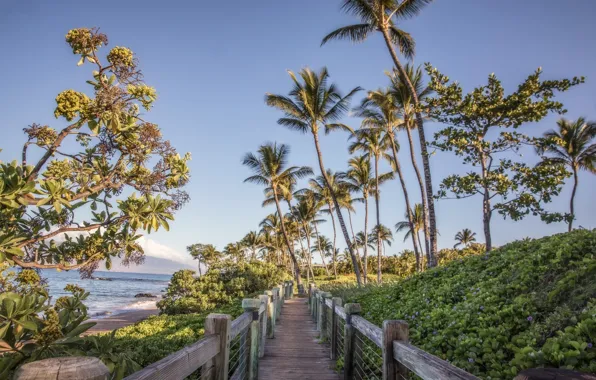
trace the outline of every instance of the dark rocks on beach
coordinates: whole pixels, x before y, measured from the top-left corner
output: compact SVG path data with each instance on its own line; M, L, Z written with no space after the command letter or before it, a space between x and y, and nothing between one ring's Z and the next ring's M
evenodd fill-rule
M149 293L139 293L134 296L136 298L156 298L158 297L154 295Z

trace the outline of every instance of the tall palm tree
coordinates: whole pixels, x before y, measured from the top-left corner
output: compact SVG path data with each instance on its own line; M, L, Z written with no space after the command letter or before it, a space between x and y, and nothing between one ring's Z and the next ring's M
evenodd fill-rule
M336 228L334 216L334 208L345 206L350 196L347 184L342 173L338 172L334 172L330 169L326 169L325 176L320 175L310 179L309 183L311 190L311 195L320 202L326 203L329 209L322 209L321 211L329 214L332 222L333 232L333 252L335 252L336 246ZM333 261L334 275L337 276L337 271L335 255L332 255ZM327 177L327 183L324 178ZM337 202L334 202L334 197Z
M392 152L392 158L391 163L392 167L398 176L406 206L407 219L410 224L410 228L413 229L413 215L411 215L411 209L408 191L398 155L399 146L397 140L396 133L396 129L402 122L398 115L399 110L392 94L387 90L369 91L367 98L363 100L359 107L355 109L357 115L363 118L362 123L362 127L372 131L380 131L385 134L387 143L388 142ZM412 235L412 242L414 247L415 255L420 256L419 242ZM427 255L431 252L428 244L427 246Z
M471 243L476 241L475 237L476 233L471 231L471 230L466 228L459 232L455 235L455 240L458 242L454 245L454 249L461 245L465 246L466 247Z
M305 68L299 72L300 81L293 72L288 71L293 82L293 86L288 96L270 94L266 94L266 104L284 112L284 117L278 120L278 124L300 132L312 134L321 174L327 187L331 189L330 180L327 176L319 141L319 130L324 128L325 134L335 130L352 131L348 126L337 121L348 111L351 97L361 88L353 88L347 95L343 96L334 84L328 84L329 73L325 67L318 74L309 68ZM357 265L357 259L352 249L350 239L337 198L334 191L330 190L331 195L344 238L350 252L355 269L358 286L361 285L360 271Z
M389 158L386 152L390 145L388 140L381 130L377 129L359 129L355 135L357 139L349 145L349 149L350 153L361 151L365 152L364 156L370 159L374 158L375 194L376 223L377 229L375 230L378 234L381 230L377 227L380 225L380 204L379 173L378 166L380 158ZM377 246L377 253L379 258L377 272L377 281L381 283L381 266L380 264L381 240L377 234L376 238Z
M427 260L432 261L436 261L434 255L430 254L429 245L430 233L428 219L428 202L423 180L415 156L414 143L411 131L417 127L415 120L415 107L406 81L395 69L389 76L391 82L390 91L392 99L400 110L403 122L398 128L406 131L408 140L411 160L418 182L420 190L422 202L422 211L424 218L424 228L425 246L427 254ZM432 91L429 87L424 85L422 71L419 65L415 70L412 64L407 63L405 66L405 72L414 89L419 100L423 99L430 95Z
M421 204L416 204L414 208L410 213L412 216L413 223L410 223L407 212L405 213L405 217L407 220L396 223L395 228L397 233L404 231L407 231L404 237L404 243L410 236L413 240L417 240L420 245L420 240L419 231L423 229L424 221L424 216L422 206ZM421 271L421 256L415 252L417 270Z
M244 261L245 257L245 254L244 247L241 242L236 242L234 243L229 243L224 247L223 252L224 254L228 256L235 261L238 262Z
M300 197L297 205L293 209L293 213L296 219L300 221L307 241L307 245L309 248L311 247L312 225L318 221L316 219L318 211L314 199L310 197ZM324 254L321 250L320 245L318 250L320 254L322 263L325 268L327 275L329 275L329 270L327 266L324 258ZM317 237L318 239L318 232Z
M245 179L245 182L250 182L260 184L270 188L273 191L277 212L281 219L281 230L291 258L294 265L294 274L297 285L301 286L300 269L299 264L294 254L293 243L291 243L285 224L279 201L279 186L285 184L290 183L300 178L304 178L312 174L312 169L306 166L298 167L297 166L287 167L288 157L291 149L286 144L268 143L259 148L256 155L252 153L248 153L244 156L243 165L247 166L253 171L253 175Z
M333 31L323 38L321 46L332 39L346 39L355 42L361 42L374 32L380 32L397 71L402 75L412 97L412 101L417 110L419 109L419 100L413 85L409 80L398 56L395 47L399 48L400 52L408 59L414 58L415 50L415 43L411 35L398 27L398 22L416 16L431 0L405 0L401 1L393 0L343 0L342 10L359 18L361 23L342 27ZM437 236L432 181L423 121L420 112L416 112L416 121L418 125L419 136L425 179L426 194L428 205L431 258L436 257L437 249ZM430 265L436 265L435 261Z
M546 156L543 157L543 164L561 164L571 168L573 175L574 183L570 201L570 217L568 223L568 231L572 231L572 224L575 217L574 201L578 185L578 172L583 169L596 175L596 145L593 141L596 135L596 122L592 121L587 121L582 116L574 121L561 119L557 122L558 130L550 130L543 135L556 143L552 145L548 145L540 150L539 153Z
M255 261L257 253L263 246L263 235L255 231L250 231L242 240L243 245L250 250L251 254L251 259Z

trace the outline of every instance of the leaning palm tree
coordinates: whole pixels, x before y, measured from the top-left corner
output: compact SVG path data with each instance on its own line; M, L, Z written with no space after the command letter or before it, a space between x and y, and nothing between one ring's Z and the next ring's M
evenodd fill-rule
M330 180L327 175L319 142L319 132L322 128L327 133L336 130L346 130L351 132L351 128L337 121L348 111L351 97L361 88L353 88L347 95L343 96L334 84L328 84L329 73L325 67L318 74L307 67L299 72L300 80L292 71L288 72L293 82L293 86L288 96L270 94L266 94L266 104L282 111L286 115L278 120L279 124L300 132L312 134L317 155L320 171L326 186L331 189ZM356 263L357 259L352 249L350 239L337 198L334 191L330 190L331 195L346 244L350 251L355 269L358 286L361 285L360 273Z
M593 141L596 136L596 122L590 121L587 122L584 118L579 118L574 121L560 119L557 123L558 127L557 131L553 130L546 132L544 136L548 139L554 141L554 144L546 146L539 150L539 153L544 156L542 164L560 164L571 168L573 175L574 183L570 201L570 217L568 221L568 231L572 231L572 224L575 217L574 202L578 184L578 172L581 170L586 170L596 175L596 143Z
M359 129L354 136L358 139L349 145L349 152L353 153L357 151L365 152L364 156L369 159L374 159L375 192L374 193L375 198L376 220L377 234L381 232L379 228L380 224L380 189L378 164L381 158L389 158L386 152L390 145L389 141L380 129ZM381 283L381 266L380 262L381 242L380 236L376 236L378 258L377 281Z
M420 243L419 231L423 229L424 223L424 216L422 206L421 204L416 204L413 210L411 210L410 214L412 217L413 223L410 223L409 217L406 211L405 216L406 220L396 223L395 228L397 233L404 231L407 231L404 237L404 242L410 237L413 241L416 240ZM419 272L422 269L421 266L422 261L420 256L415 249L416 264L416 268Z
M286 144L268 143L259 148L256 155L252 153L247 153L243 160L243 164L247 166L253 171L253 175L245 179L245 182L250 182L260 184L271 188L274 195L275 203L278 215L281 217L281 230L291 258L294 266L294 274L297 285L301 286L300 268L299 264L294 254L294 249L289 236L285 224L279 201L279 186L293 181L293 180L306 177L312 174L312 169L306 166L298 167L297 166L287 167L287 163L290 149Z
M429 249L430 233L428 219L428 201L422 177L415 156L413 136L411 131L417 127L415 120L415 109L410 92L405 80L395 69L389 76L391 83L389 91L391 95L392 100L397 106L403 119L403 123L397 127L405 131L408 139L411 160L418 182L420 190L422 202L422 210L424 217L424 228L425 246L427 254L427 259L434 259L433 255L428 255ZM405 72L414 89L419 100L422 100L431 94L432 90L423 83L422 71L420 67L415 68L408 63L405 67ZM383 93L377 93L372 97L376 98L380 96L382 100L384 97Z
M311 247L312 226L317 222L316 218L318 213L318 209L314 200L310 197L300 197L297 205L293 208L292 212L295 218L300 221L307 241L307 246ZM322 263L325 268L327 275L329 275L329 271L324 258L324 254L319 245L318 250L322 259ZM318 230L316 235L318 239Z
M455 235L455 240L458 242L454 245L454 249L461 245L465 246L466 247L471 243L476 241L476 233L471 231L471 230L466 228L459 232Z
M419 111L419 100L413 85L407 76L404 68L397 54L395 47L398 47L400 51L407 59L411 59L415 53L415 43L411 35L398 27L398 22L414 17L433 0L343 0L342 10L359 18L361 23L339 28L325 36L322 41L322 45L333 39L346 39L355 42L361 42L374 32L380 32L397 70L403 77L412 97L412 101L417 111L415 115L418 126L420 145L425 177L426 196L428 202L431 258L436 257L437 247L437 236L432 181L426 140L422 117ZM433 261L430 265L437 265Z
M367 98L363 100L359 107L355 109L357 115L363 118L362 123L362 127L372 131L379 131L385 134L387 141L392 152L392 158L390 161L393 169L397 174L401 186L406 208L407 219L412 230L414 221L410 211L411 209L408 191L398 155L399 146L396 135L396 128L403 122L399 117L399 110L392 94L387 90L369 91ZM421 245L419 249L418 241L412 235L412 240L416 256L420 256L419 250L423 250ZM428 243L425 250L428 256L430 253L430 247Z

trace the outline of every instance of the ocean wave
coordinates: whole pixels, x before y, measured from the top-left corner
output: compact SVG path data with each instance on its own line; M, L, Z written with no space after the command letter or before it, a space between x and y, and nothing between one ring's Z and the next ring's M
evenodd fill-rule
M94 319L99 319L111 316L125 313L140 310L150 310L156 308L156 303L162 298L158 296L159 297L149 300L145 300L133 302L121 308L111 311L102 311L95 313L91 316Z
M138 282L145 282L161 284L167 284L170 282L166 280L155 279L139 278L116 277L91 277L91 280L102 281L117 281Z

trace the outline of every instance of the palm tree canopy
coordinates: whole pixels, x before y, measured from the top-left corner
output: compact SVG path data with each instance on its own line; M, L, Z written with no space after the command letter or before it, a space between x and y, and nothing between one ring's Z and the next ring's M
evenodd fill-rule
M306 166L298 167L297 166L287 167L288 158L290 151L290 147L284 144L271 143L267 143L259 148L256 155L252 153L247 153L243 159L243 165L247 166L253 171L253 175L245 179L244 182L250 182L263 185L270 189L279 189L281 194L285 192L289 192L291 184L296 182L297 179L301 179L313 174L312 169Z
M355 238L355 242L356 248L363 248L364 246L365 236L365 232L361 231L356 234ZM375 246L373 245L373 241L369 238L367 242L367 247L373 250L375 250Z
M417 202L411 212L412 214L412 220L414 229L413 233L415 234L419 232L423 228L424 224L424 216L422 206L423 205ZM411 236L412 232L409 224L407 212L403 216L407 219L396 223L395 226L396 233L407 231L404 237L404 242Z
M377 242L377 236L379 236L381 242L386 243L390 246L391 246L391 242L393 241L393 234L389 228L381 224L378 226L379 228L380 233L381 234L377 235L377 226L374 227L371 232L372 237L370 241Z
M454 245L454 249L460 245L464 245L464 246L468 245L468 244L476 241L476 233L472 232L471 230L466 228L459 232L455 235L455 239L458 243Z
M385 134L380 130L376 129L358 129L353 136L357 139L349 145L349 152L353 153L357 151L362 151L365 157L369 158L372 156L378 158L388 158L390 157L386 150L390 148L390 143L389 136Z
M372 172L370 161L366 155L350 158L348 163L350 167L344 176L347 189L351 192L361 192L363 196L374 195L376 190L376 182ZM394 172L379 174L379 186L388 181L394 178ZM364 202L364 198L354 198L353 201Z
M411 115L414 113L414 105L412 97L408 87L407 80L408 78L412 85L417 95L419 101L429 96L433 92L430 87L424 84L423 74L421 66L414 68L413 64L407 63L404 67L407 78L404 78L395 68L392 73L387 73L391 83L390 86L389 91L395 104L402 110L402 113L407 113Z
M368 92L366 97L362 100L360 105L353 110L356 116L363 118L361 124L361 128L366 129L372 129L381 130L387 132L391 132L404 122L400 117L397 100L392 92L388 89L379 89L377 90Z
M590 172L596 174L596 145L593 141L596 136L596 122L590 121L587 122L584 118L579 118L574 121L561 119L557 122L558 130L550 130L543 135L555 144L544 146L539 153L548 155L544 159L544 163L555 164L562 164L574 168L575 170L582 169Z
M338 122L349 109L349 102L353 95L362 89L358 87L353 89L345 96L340 93L335 84L328 84L329 75L327 68L323 67L318 74L309 68L302 69L297 76L293 71L288 71L293 83L293 87L287 96L267 93L265 97L266 104L284 112L285 117L278 119L278 124L303 133L311 132L317 135L319 128L323 127L326 133L339 129L352 132L351 128L344 124Z
M321 45L335 39L345 39L355 42L362 42L372 33L383 29L387 30L392 43L397 46L402 54L407 58L412 58L415 53L415 43L410 34L397 27L398 21L406 20L418 14L424 6L433 1L431 0L344 0L341 8L344 12L355 16L360 19L360 23L339 28L333 31L323 38Z
M309 180L310 191L309 193L311 197L320 202L329 204L333 204L331 193L328 189L331 187L339 203L342 207L348 203L351 198L348 184L346 181L344 173L338 172L334 172L330 169L326 169L327 178L329 179L329 188L326 184L325 179L321 174ZM321 211L328 213L333 210L325 209Z

